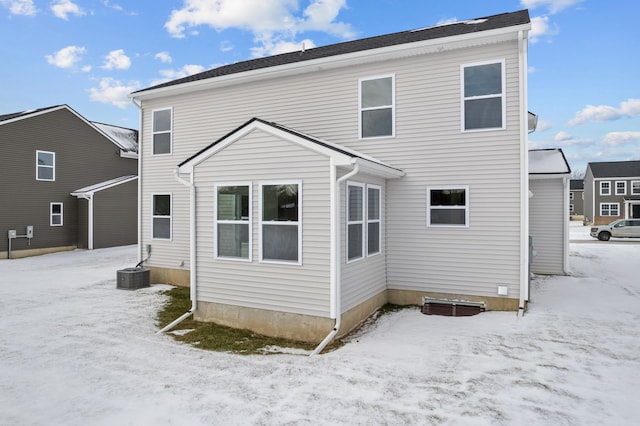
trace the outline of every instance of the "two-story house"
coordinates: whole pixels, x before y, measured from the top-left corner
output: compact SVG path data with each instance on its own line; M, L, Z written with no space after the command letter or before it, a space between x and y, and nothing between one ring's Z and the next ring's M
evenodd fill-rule
M152 281L191 285L194 317L272 335L324 342L351 329L384 303L421 304L424 297L481 303L488 309L523 311L528 298L527 35L531 27L527 10L380 36L231 64L131 93L141 110L140 257L152 271Z
M610 223L614 220L622 218L640 218L640 161L619 161L615 162L594 162L588 163L584 180L584 214L586 223L598 225Z
M583 220L584 212L584 179L570 179L569 205L569 209L571 217L576 217Z
M87 120L66 104L44 108L0 115L0 171L2 178L0 182L0 229L3 235L0 239L0 258L21 257L77 248L98 248L137 243L137 131Z

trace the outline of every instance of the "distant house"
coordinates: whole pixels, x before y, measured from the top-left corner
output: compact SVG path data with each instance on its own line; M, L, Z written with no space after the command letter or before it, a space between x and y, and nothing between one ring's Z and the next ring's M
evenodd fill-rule
M581 218L584 214L584 179L570 179L569 206L569 212L572 217L577 217Z
M584 213L586 222L597 225L609 223L616 219L625 218L640 218L640 161L620 161L616 162L596 162L588 163L584 181Z
M347 42L231 64L130 94L141 108L140 257L152 271L152 281L191 285L194 317L268 334L311 341L325 341L350 330L384 303L421 304L424 297L446 301L475 302L493 310L524 310L528 299L529 182L527 141L530 117L527 108L527 34L531 27L527 10Z
M0 193L1 204L0 227L5 237L0 238L0 257L6 258L11 248L11 257L20 257L76 248L95 248L137 243L137 131L107 124L89 122L66 104L0 116L0 146L2 147ZM12 239L9 231L15 231Z
M530 192L529 207L529 235L531 236L533 249L531 265L531 272L538 274L565 274L569 272L568 256L569 240L569 183L571 171L562 149L540 149L529 151L529 188Z

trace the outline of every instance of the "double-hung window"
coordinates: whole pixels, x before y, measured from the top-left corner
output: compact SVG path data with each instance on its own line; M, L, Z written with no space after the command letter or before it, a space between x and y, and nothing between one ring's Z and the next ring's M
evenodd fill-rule
M50 202L50 226L63 226L63 215L64 217L63 203L59 202Z
M381 187L377 185L348 182L347 187L347 262L363 258L365 256L372 256L381 252Z
M433 187L427 187L427 226L432 227L444 226L451 227L469 227L469 186L435 186Z
M215 190L216 236L215 256L221 258L242 259L251 260L251 196L252 188L250 184L238 184L216 185Z
M302 198L302 182L266 182L260 184L260 192L261 196L260 213L261 222L260 227L260 260L267 262L277 262L302 264L302 234L301 230Z
M164 239L171 240L172 216L172 198L171 194L154 194L152 197L152 239Z
M600 206L600 215L603 216L619 216L619 203L601 203Z
M36 180L45 181L55 181L55 152L42 151L38 150L36 152Z
M626 195L626 186L627 182L625 181L616 181L615 184L615 194L618 195Z
M395 75L369 78L359 80L360 88L360 138L393 137L395 130Z
M505 83L504 72L505 60L495 62L461 65L462 83L462 131L496 129L504 129L506 108L505 101Z
M611 195L611 183L608 181L601 181L600 184L600 195Z
M171 154L172 150L172 111L171 107L166 109L155 110L152 112L153 142L153 155L166 154Z
M634 195L640 195L640 181L632 181L631 184L631 194Z

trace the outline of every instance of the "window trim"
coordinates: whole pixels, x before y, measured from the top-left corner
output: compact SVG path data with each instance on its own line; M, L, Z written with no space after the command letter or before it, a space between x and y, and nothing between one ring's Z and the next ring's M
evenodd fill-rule
M56 165L55 152L40 150L36 150L36 171L35 176L37 181L43 181L54 182L56 179ZM40 153L45 154L52 154L53 164L52 166L45 165L41 165L38 163L39 155ZM39 172L40 168L51 168L53 172L52 175L52 179L39 178Z
M640 180L634 180L632 181L631 182L631 195L640 195Z
M382 253L382 189L380 185L372 184L366 184L365 193L366 193L365 198L366 203L365 206L365 250L366 257L371 257L379 255ZM369 219L369 190L370 188L378 191L378 219L373 220ZM378 251L373 253L369 253L369 223L378 223Z
M269 264L289 265L302 266L303 262L302 238L303 230L303 202L302 191L303 191L302 180L275 180L271 181L261 181L258 185L259 189L258 201L259 205L258 232L259 243L258 246L259 256L258 258L260 263ZM298 230L298 261L292 261L269 259L264 259L263 254L263 246L264 242L263 233L263 227L265 224L283 226L294 226L292 222L276 221L263 221L264 200L263 191L264 186L283 185L291 185L293 184L298 185L298 221L294 223Z
M434 185L432 186L427 186L426 191L426 226L429 228L469 228L470 206L470 194L469 185ZM457 190L461 189L465 190L465 206L462 207L458 206L448 206L444 207L440 206L431 206L431 201L430 192L433 190L448 190ZM453 224L431 224L431 208L440 209L438 208L457 209L465 209L465 225Z
M245 181L241 182L222 182L214 184L214 237L213 241L214 255L215 259L235 261L246 262L251 262L253 258L252 254L253 252L253 221L252 217L253 203L253 185L251 181ZM249 201L248 221L238 220L218 220L218 187L230 187L232 186L244 186L248 187ZM248 229L248 257L219 256L218 251L218 223L227 224L238 224L247 225Z
M627 191L627 182L625 181L615 181L615 195L626 195ZM623 184L623 191L621 192L618 191L618 184Z
M460 112L461 118L461 132L465 133L501 130L506 130L506 124L506 58L491 60L461 64L460 67L460 86L461 108ZM494 94L490 95L473 96L467 97L465 95L465 69L476 66L498 64L496 63L501 63L501 93L498 95ZM466 129L465 118L465 104L467 100L489 99L491 98L501 98L501 110L502 116L501 123L502 123L501 127Z
M49 215L50 219L49 224L49 226L54 227L60 227L64 226L64 203L62 202L50 202ZM54 213L53 211L53 207L55 206L60 206L60 213ZM53 218L59 216L60 218L60 222L61 223L57 224L53 222Z
M353 181L347 181L345 188L345 200L346 198L345 207L345 222L346 226L345 233L345 256L347 264L355 262L364 259L366 256L366 226L365 228L366 220L366 184L364 183ZM350 205L349 188L351 186L356 187L360 187L362 191L361 203L362 207L362 217L360 220L350 221L349 216ZM349 258L349 231L350 225L360 225L362 238L360 242L361 246L361 254L359 257Z
M395 138L396 116L396 84L395 73L392 74L380 75L359 78L358 83L358 138L361 140L367 140L387 138ZM362 103L362 97L363 93L362 88L365 81L377 80L391 78L391 105L363 108ZM369 136L367 137L363 136L363 127L362 125L363 111L379 110L391 108L391 135L373 136Z
M172 155L173 151L172 149L173 145L173 107L167 107L163 108L153 109L151 112L151 121L152 139L151 143L152 151L152 156L163 156ZM154 127L155 119L155 113L158 112L166 111L170 111L170 129L167 131L155 131ZM156 153L155 150L155 138L154 138L156 134L166 134L169 133L169 152L163 153Z
M607 217L619 217L620 215L620 207L619 203L610 203L606 202L604 203L600 203L600 208L599 213L600 211L600 216ZM603 214L603 206L606 206L604 205L608 206L609 214ZM616 215L611 214L611 207L614 206L617 211Z
M157 193L152 193L151 196L151 240L164 241L172 241L173 234L172 224L173 226L173 197L172 193L162 192ZM155 196L164 196L167 195L170 197L169 222L169 238L154 237L154 219L159 218L168 218L164 215L154 215L154 202Z
M600 180L599 185L600 190L599 195L603 196L607 196L611 195L611 182L609 181L601 181ZM609 192L605 193L603 192L603 188L605 184L608 185L607 190Z

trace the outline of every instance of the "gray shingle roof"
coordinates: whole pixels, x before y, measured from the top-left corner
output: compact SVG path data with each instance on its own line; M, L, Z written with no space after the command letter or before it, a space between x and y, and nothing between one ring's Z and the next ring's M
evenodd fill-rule
M570 182L570 190L583 190L584 188L584 180L580 179L571 179Z
M619 161L615 162L594 162L588 163L587 168L591 169L592 173L595 178L618 177L640 177L640 161Z
M29 110L18 112L1 115L0 116L0 122L32 114L37 113L51 109L56 109L63 105L56 105L54 106L46 107L42 108Z
M361 39L304 50L250 60L227 65L137 91L132 93L139 93L149 90L238 73L317 59L403 44L466 34L526 24L531 21L527 10L506 13L443 25L439 25L416 30L412 30Z

